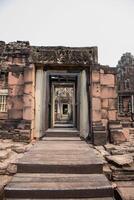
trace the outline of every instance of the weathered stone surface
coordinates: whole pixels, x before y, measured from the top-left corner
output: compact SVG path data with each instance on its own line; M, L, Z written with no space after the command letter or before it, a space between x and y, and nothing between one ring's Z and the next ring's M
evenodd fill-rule
M23 85L23 75L21 74L17 75L19 74L16 75L15 73L9 72L8 80L8 84L11 85Z
M111 142L115 144L119 144L127 141L127 139L124 134L123 131L116 129L118 130L115 129L110 131Z
M106 156L106 159L111 162L115 164L116 165L120 166L132 164L133 162L133 157L130 155L127 154L123 155L118 155Z
M122 199L127 200L133 200L134 198L134 182L130 187L128 184L128 187L126 183L125 182L125 186L123 186L117 185L118 189L117 187L117 190L119 194L122 198Z
M7 159L9 154L9 152L5 150L1 150L0 153L0 161L4 159Z
M9 164L7 168L7 174L8 172L11 176L11 174L15 174L17 171L17 166L14 164Z
M116 92L115 87L111 87L101 86L101 97L104 98L116 98L117 97L117 93Z
M0 146L0 150L4 150L9 149L14 145L11 143L2 143Z
M92 86L92 93L93 97L100 97L101 91L100 84L98 83L93 83Z
M101 120L101 111L99 109L98 111L96 110L94 111L93 109L93 122L97 122Z
M108 108L108 99L107 98L103 98L102 100L101 98L101 102L102 108Z
M11 149L17 153L22 153L26 152L26 146L20 145L22 146L15 146Z
M99 98L93 98L92 101L92 106L93 110L99 110L100 112L101 106L101 99Z
M92 74L92 81L95 82L100 82L100 75L99 70L95 71L93 69Z
M106 109L101 109L101 116L103 119L107 119L108 117L108 113Z
M108 113L108 119L111 120L116 120L117 118L117 110L109 110Z
M101 72L100 77L100 81L101 85L114 86L115 84L115 78L113 74L102 74Z
M95 146L95 147L101 154L101 155L105 157L105 156L109 156L111 154L109 152L105 150L103 146Z

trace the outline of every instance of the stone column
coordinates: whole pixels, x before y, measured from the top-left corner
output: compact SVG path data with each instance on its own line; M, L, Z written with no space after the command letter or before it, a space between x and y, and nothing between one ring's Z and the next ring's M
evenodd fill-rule
M89 116L88 101L87 86L87 81L86 70L83 70L81 73L81 82L80 86L81 84L80 88L81 86L80 91L80 136L84 138L88 138L87 137L89 133Z
M40 69L36 71L36 84L35 101L36 103L35 110L36 108L35 113L35 127L36 137L39 138L44 135L45 127L45 112L46 98L46 94L45 96L46 90L46 72L43 71L43 69Z

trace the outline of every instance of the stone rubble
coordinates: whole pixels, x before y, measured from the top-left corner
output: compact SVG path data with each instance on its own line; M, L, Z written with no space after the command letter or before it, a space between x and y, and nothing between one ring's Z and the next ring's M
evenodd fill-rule
M114 188L116 189L115 192L123 198L121 199L129 200L134 200L134 154L134 128L130 128L129 140L123 143L117 144L110 144L110 143L103 146L94 146L94 147L100 154L104 158L106 162L104 166L104 172L109 180L112 182ZM117 199L120 199L117 195Z
M11 180L12 176L16 173L17 169L17 166L13 163L16 163L18 159L22 157L23 156L25 152L29 151L29 149L33 146L34 142L33 140L31 143L30 143L14 142L13 140L9 139L0 139L0 199L2 199L3 191L4 186Z

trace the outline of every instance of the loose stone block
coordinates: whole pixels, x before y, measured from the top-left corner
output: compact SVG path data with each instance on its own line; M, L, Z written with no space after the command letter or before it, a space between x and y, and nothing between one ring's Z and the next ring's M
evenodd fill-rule
M133 163L133 157L130 155L126 155L128 154L124 155L118 155L106 156L107 160L112 162L116 165L121 166Z
M118 130L114 130L110 131L110 134L111 142L115 144L120 144L127 141L127 139L124 133L122 132L124 131Z

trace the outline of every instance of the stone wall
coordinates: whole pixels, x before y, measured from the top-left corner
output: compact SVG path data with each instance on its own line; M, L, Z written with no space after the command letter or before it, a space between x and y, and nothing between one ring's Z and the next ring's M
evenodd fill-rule
M29 61L29 43L25 42L22 43L20 42L16 43L13 43L3 46L3 51L0 55L0 74L6 74L6 84L0 84L1 88L0 89L6 88L8 90L7 107L7 112L3 113L2 111L0 114L0 138L7 138L11 139L11 138L15 141L30 141L31 137L31 129L32 111L33 102L34 100L32 96L33 79L32 76L33 66ZM2 80L1 77L0 80Z
M106 142L108 135L107 131L108 127L108 122L117 120L117 98L116 79L116 69L105 66L97 66L92 69L92 94L91 92L92 98L92 121L94 125L95 126L101 123L104 128L102 130L104 131L96 132L99 135L94 136L99 138L96 140L100 140L100 137L103 142L103 144ZM103 136L104 138L104 139L102 138ZM105 128L105 132L104 130Z
M105 126L109 120L116 120L117 118L117 97L116 78L115 69L111 68L105 69L100 67L100 69L93 69L92 74L92 106L93 118L93 122L95 122L102 121Z

